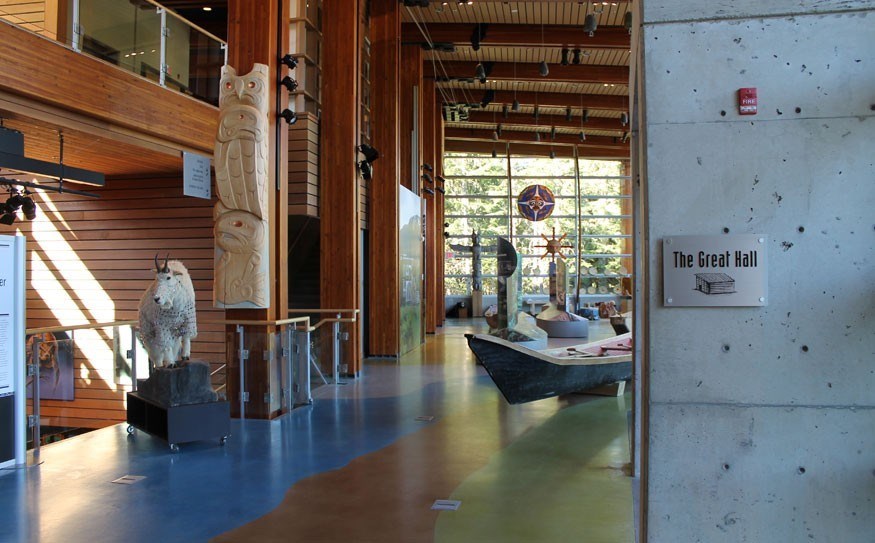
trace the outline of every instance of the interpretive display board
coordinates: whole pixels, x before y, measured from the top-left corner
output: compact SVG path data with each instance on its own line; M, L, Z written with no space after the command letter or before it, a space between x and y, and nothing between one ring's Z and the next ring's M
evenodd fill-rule
M16 463L24 463L24 368L24 333L25 321L24 304L25 282L25 238L21 236L0 236L0 469Z
M678 236L666 237L663 241L663 298L665 307L697 306L704 307L767 306L767 265L766 236L752 235L695 236Z
M399 204L400 292L400 344L401 354L405 354L422 344L424 340L422 312L423 251L422 244L422 201L420 197L405 187L399 187Z
M210 170L211 162L209 157L193 153L183 152L184 163L183 168L184 195L205 199L211 199L211 179Z

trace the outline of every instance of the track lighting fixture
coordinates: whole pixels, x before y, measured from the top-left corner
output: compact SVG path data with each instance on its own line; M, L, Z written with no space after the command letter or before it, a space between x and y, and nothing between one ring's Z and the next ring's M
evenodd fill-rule
M624 112L620 114L620 122L622 126L626 126L628 123L628 114Z
M374 148L367 144L362 144L358 145L357 150L363 154L366 162L370 164L376 160L380 157L379 152Z
M630 35L632 32L632 27L633 19L632 12L627 12L624 17L624 26L625 28L628 32Z
M595 14L588 14L585 19L583 30L588 33L589 37L593 37L598 25L598 23Z
M503 118L507 119L508 117L508 107L506 104L502 106L502 112Z
M537 106L534 106L533 114L533 118L537 121L539 118L539 106L535 105Z
M440 187L436 187L435 189L436 191L442 193L440 194L445 194L446 192L444 188Z
M511 110L514 112L519 112L520 110L520 104L518 100L514 99L512 105Z
M497 130L492 132L492 141L498 141L499 139L498 131Z
M25 217L29 221L33 221L36 217L36 204L26 191L21 205L21 209Z
M431 165L427 163L423 163L420 168L428 172L432 172L434 171L432 166Z
M290 54L285 54L280 60L281 64L285 65L288 69L292 70L297 67L298 61L295 57Z
M551 140L555 140L556 136L556 127L552 125L550 133Z
M484 84L486 80L486 72L485 68L482 63L478 63L475 69L475 78L480 80Z
M422 191L427 194L430 195L434 195L435 193L435 191L433 189L429 188L423 188Z
M565 117L566 121L571 121L572 119L572 111L571 107L567 107L566 109L566 113Z
M582 142L586 141L586 137L584 132L582 130L579 134L579 138L581 142Z
M298 119L296 113L290 109L286 108L280 113L280 117L284 119L288 125L292 125L296 123Z
M563 48L561 52L561 60L560 64L563 66L567 66L569 63L569 56L570 50L567 48Z
M534 135L534 141L536 142L540 142L541 140L541 136L540 132L535 132Z
M547 77L549 74L549 68L547 62L544 60L542 60L539 65L539 74L543 77Z
M495 149L492 149L492 150L491 154L492 158L497 158L497 153Z
M502 129L503 129L501 124L498 124L496 128L496 135L499 137L501 137L502 133Z
M587 122L589 118L589 114L588 110L584 110L582 114L582 120L583 122Z
M430 184L434 184L433 178L427 173L421 173L421 178L426 182Z
M435 178L442 183L445 183L445 178L439 175L436 175Z
M286 88L288 92L294 92L298 86L298 82L287 75L279 83Z
M573 58L572 63L575 65L579 65L581 62L581 50L576 48L573 52Z
M0 207L0 224L9 226L13 224L17 217L16 213L20 207L27 220L34 220L36 216L36 205L26 188L24 194L10 188L10 197Z

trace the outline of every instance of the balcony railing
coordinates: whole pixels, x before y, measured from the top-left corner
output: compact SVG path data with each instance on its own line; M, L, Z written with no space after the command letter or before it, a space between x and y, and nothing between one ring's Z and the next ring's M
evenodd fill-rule
M89 55L110 63L169 88L214 105L218 104L220 72L227 59L227 43L151 0L122 1L116 0L73 0L68 17L62 17L62 10L49 9L50 2L5 2L0 5L0 18Z

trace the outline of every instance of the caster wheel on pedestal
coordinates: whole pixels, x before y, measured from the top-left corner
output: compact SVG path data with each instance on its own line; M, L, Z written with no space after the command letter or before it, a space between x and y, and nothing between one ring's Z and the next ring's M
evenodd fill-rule
M172 453L178 453L180 450L179 446L176 444L170 444L169 447Z

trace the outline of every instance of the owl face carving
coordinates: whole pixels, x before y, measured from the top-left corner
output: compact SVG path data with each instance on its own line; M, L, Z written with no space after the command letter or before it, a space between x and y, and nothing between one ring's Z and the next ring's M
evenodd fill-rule
M255 107L258 111L266 113L268 108L268 66L261 64L255 64L252 70L247 74L238 76L234 68L227 65L223 66L220 84L220 92L219 103L221 109L238 104Z

